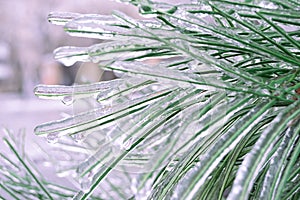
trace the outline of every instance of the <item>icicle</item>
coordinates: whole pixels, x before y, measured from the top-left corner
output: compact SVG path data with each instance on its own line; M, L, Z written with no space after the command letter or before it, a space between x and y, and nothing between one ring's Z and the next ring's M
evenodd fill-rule
M263 104L261 104L252 109L249 113L240 120L239 123L229 129L226 134L222 135L214 145L203 154L199 156L200 161L198 165L186 174L186 178L183 178L178 185L185 187L177 187L179 196L181 196L185 199L192 199L196 196L194 196L201 187L212 171L230 150L234 148L239 141L250 131L253 126L263 118L264 114L262 111ZM250 120L258 111L262 112L262 115L255 118L255 120L248 127L244 127L241 129L242 125L244 126L244 121ZM240 129L240 134L237 135L237 133ZM193 188L189 188L192 184ZM211 163L208 165L209 161ZM267 105L268 107L271 105ZM231 140L231 142L227 141ZM201 174L201 176L198 175Z
M178 7L178 10L175 14L174 12L175 16L178 12L183 11L184 11L198 17L199 18L205 18L207 20L211 21L213 18L208 14L204 12L211 12L212 10L211 6L204 1L199 1L197 2L191 2L191 4L180 4L176 7ZM202 12L191 13L191 11L205 11L201 13ZM195 5L196 4L198 5Z
M107 90L102 92L98 94L97 99L97 101L102 103L108 101L106 102L116 101L118 98L126 96L128 98L132 100L138 98L142 97L143 95L147 95L153 92L153 91L157 91L161 90L168 88L168 86L166 85L155 84L155 82L153 81L146 81L142 79L134 78L125 78L123 79L127 81L115 90ZM156 85L155 89L153 86Z
M117 41L104 43L97 45L91 46L88 51L92 62L97 63L101 61L110 60L123 60L136 57L142 56L152 51L151 47L157 47L161 46L161 43L145 39L136 39L133 41Z
M116 17L116 19L120 20L121 23L125 23L123 24L130 26L128 27L133 27L133 26L137 27L138 25L138 24L137 20L134 19L130 17L122 12L118 11L113 11L112 15L115 17Z
M74 19L75 18L80 17L81 15L77 13L65 12L51 12L48 16L48 20L53 24L60 25L64 25L68 22Z
M65 135L73 133L77 133L88 128L90 124L86 124L83 122L89 121L93 121L90 126L94 126L92 124L97 124L97 123L94 119L107 113L107 108L103 107L101 107L94 110L76 115L69 118L64 119L46 123L40 125L35 128L35 132L37 135L48 134L55 132L60 132L60 135Z
M76 61L88 62L92 62L97 63L102 61L121 60L138 57L145 55L154 51L159 47L163 46L161 43L153 41L146 39L136 39L133 41L119 41L107 42L94 45L90 47L83 48L79 47L63 47L59 48L54 51L55 57L58 61L62 62L64 65L69 66L73 65Z
M99 126L100 122L109 121L112 123L118 123L115 121L110 121L115 118L116 113L122 116L122 112L130 112L123 109L133 106L141 108L151 103L156 101L160 98L163 93L155 93L159 97L153 98L154 94L151 95L147 95L137 99L128 101L121 104L116 105L112 107L104 106L100 106L99 108L86 112L78 114L69 118L59 120L39 125L35 129L35 134L40 135L47 134L55 132L60 132L61 135L73 134L88 130L90 131L94 129L100 128ZM151 96L153 100L147 101ZM164 93L168 94L168 91Z
M65 31L73 36L86 37L91 38L102 39L127 40L127 37L121 37L128 35L134 35L139 36L144 33L138 29L135 29L135 26L137 26L154 29L162 29L162 23L154 20L142 20L138 21L130 18L124 14L120 12L115 12L115 16L97 15L79 15L74 19L69 21L65 26ZM129 22L125 20L130 20L130 24ZM116 34L119 37L115 37Z
M65 65L66 66L71 66L75 64L75 63L79 61L86 62L90 62L89 57L87 50L88 49L83 47L79 47L65 46L67 47L63 47L57 48L54 52L54 58Z
M67 86L57 85L37 85L34 90L35 95L39 97L39 98L48 99L55 99L63 101L68 104L69 103L74 101L74 99L78 98L82 98L97 94L101 92L101 91L105 91L109 89L118 88L118 86L124 82L124 80L118 79L114 79L116 80L106 81L96 83L80 85Z
M209 78L198 76L194 74L183 72L181 72L163 67L157 66L149 66L141 62L127 62L117 61L109 66L108 69L112 69L113 71L117 71L126 72L126 74L137 77L144 78L163 83L172 85L176 85L182 88L194 87L205 90L218 90L218 88L222 87L223 83L219 80L214 77L209 77Z
M102 15L83 15L79 18L77 18L69 22L65 25L65 31L69 33L70 35L75 36L92 38L101 39L111 39L115 36L113 35L119 34L121 37L121 33L125 34L128 30L128 28L126 28L118 21L114 17L110 16Z

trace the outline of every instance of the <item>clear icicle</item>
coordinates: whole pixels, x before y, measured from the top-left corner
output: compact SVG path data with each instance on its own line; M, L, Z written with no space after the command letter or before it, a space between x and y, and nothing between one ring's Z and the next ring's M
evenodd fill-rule
M133 82L122 85L117 89L115 90L105 91L101 93L97 96L97 101L102 102L100 103L104 102L109 101L107 102L113 101L117 102L117 99L123 98L125 97L132 100L135 99L139 98L145 95L153 94L153 92L157 92L162 91L170 87L169 85L163 85L157 84L156 85L154 81L145 81L140 79L136 79L140 81L137 81Z
M112 121L110 120L115 119L117 113L121 115L130 111L126 108L133 106L141 108L147 105L156 101L161 97L161 93L156 93L157 97L149 101L146 101L151 97L156 96L153 94L144 96L140 98L132 100L128 100L128 101L121 104L115 105L114 107L104 106L99 106L99 108L86 112L78 114L74 116L67 118L39 125L35 129L35 133L38 135L49 134L55 132L60 132L60 135L75 134L80 132L89 130L90 131L94 129L100 128L98 125L106 121L111 121L110 123L117 123L117 121Z
M139 148L138 152L146 152L154 155L149 158L149 161L144 164L140 167L144 170L150 170L156 159L156 154L155 152L159 151L163 152L168 149L172 150L172 146L170 149L169 145L173 146L173 143L165 145L164 144L168 137L168 133L175 132L171 130L175 130L181 125L177 120L175 117L175 121L171 120L166 124L162 127L156 129L148 140L143 143ZM166 113L161 113L160 117L156 117L156 119L151 120L151 124L150 121L151 117L157 113L155 112L144 112L139 115L139 118L144 120L139 120L138 123L134 123L136 119L127 120L127 125L132 121L136 127L130 128L132 127L125 128L122 124L122 130L126 130L126 133L130 133L127 138L123 142L131 141L133 136L137 138L141 137L143 133L151 128L152 124L158 122L162 118L163 118L168 111L166 109ZM172 100L166 99L162 101L156 102L156 110L162 110L161 104L165 105L171 104L179 100L176 97L180 96L185 97L185 93L174 95ZM153 104L146 110L154 110ZM137 127L144 127L138 131L134 130ZM161 107L159 109L157 107ZM167 101L169 102L164 102Z
M107 113L108 108L104 107L100 107L100 108L87 112L79 114L78 115L63 119L43 124L40 125L35 128L35 133L38 135L46 134L50 134L58 131L60 136L69 134L74 133L80 132L80 130L86 130L84 129L88 127L88 125L80 124L86 122L84 121L91 121L100 116L102 116ZM95 121L94 124L96 123Z
M68 102L72 101L77 98L81 98L88 97L92 95L96 95L102 91L105 91L109 89L117 88L125 81L120 79L114 79L116 80L105 81L96 83L80 85L67 86L57 85L37 85L34 90L35 95L43 99L56 99L61 100L68 103Z
M161 43L145 39L136 39L133 41L116 41L104 43L96 45L89 47L88 51L92 62L96 63L101 61L110 60L123 60L136 57L142 56L146 54L152 52L151 47L156 47L161 46Z
M78 23L78 25L85 24L91 24L91 26L97 28L96 26L99 25L122 25L115 17L108 15L90 14L83 14L72 21L74 21Z
M226 134L221 136L212 148L208 149L204 154L199 157L200 161L199 164L185 175L180 181L178 185L176 194L180 197L184 197L184 199L192 199L196 196L194 196L201 187L212 171L230 150L234 148L235 146L243 137L263 116L263 115L256 119L255 122L245 129L237 136L235 135L237 131L241 128L241 124L245 124L243 122L249 119L262 108L262 104L253 109L245 116L240 120L238 124L230 128ZM196 183L195 178L199 175L200 171L202 175ZM207 166L203 165L209 163L210 160L212 165ZM195 183L192 188L188 188L194 183ZM228 143L228 140L234 140L230 143ZM208 170L203 171L204 166ZM220 150L222 147L223 151L221 153ZM216 157L216 153L218 153L218 157ZM227 143L226 147L223 145Z
M78 47L66 46L68 47L63 47L57 48L54 52L54 58L62 63L66 66L71 66L75 64L75 63L79 61L86 62L90 62L88 53L84 47Z
M64 25L68 22L73 20L74 19L81 16L79 13L63 12L51 12L48 16L48 20L53 24L60 25Z
M157 138L155 137L149 138L152 140L157 140L157 146L152 146L148 145L148 140L144 145L148 149L153 152L153 156L149 158L148 164L146 165L147 169L147 173L140 176L136 185L136 189L135 195L141 198L143 198L149 195L150 188L153 187L154 182L155 172L160 169L161 166L165 165L161 163L165 163L175 156L173 153L180 145L182 139L187 140L188 133L183 134L186 129L192 130L188 128L193 119L194 118L190 116L195 116L198 114L199 110L193 107L188 111L189 115L183 115L183 118L176 118L168 123L164 128L162 133L156 134ZM193 111L192 115L189 111ZM153 177L150 179L149 181L149 177ZM161 137L165 137L164 139Z
M141 78L145 78L151 80L167 84L176 85L182 88L187 88L191 86L194 87L205 90L219 90L218 88L223 86L223 83L214 77L209 77L209 78L198 76L194 74L183 72L181 72L163 67L157 66L149 66L141 62L127 62L117 61L110 65L107 69L112 69L113 71L117 71L126 72L127 74Z
M70 66L79 61L86 62L92 62L97 63L102 61L121 60L142 56L152 52L156 47L161 47L161 43L153 41L146 39L136 39L133 41L119 41L107 42L94 45L90 47L74 47L68 46L59 48L54 51L55 59L61 62L66 66Z
M128 28L124 28L123 24L121 23L112 16L102 15L82 15L82 16L73 20L69 22L65 25L65 31L69 33L70 35L75 36L82 36L90 38L103 39L110 39L114 37L114 35L123 33L124 35L128 30Z
M162 2L159 2L151 1L151 3L149 2L140 3L140 10L141 14L146 15L146 16L150 14L151 15L158 12L163 12L172 14L177 10L177 6Z
M179 38L173 33L175 39L168 40L180 51L185 55L195 57L195 59L199 59L208 65L213 64L214 68L219 70L219 68L226 73L231 77L235 77L244 79L248 83L252 84L255 83L259 83L261 86L264 85L263 87L269 87L268 84L264 83L262 79L254 76L241 69L231 67L229 64L218 60L202 52L196 47L194 47L194 44L192 45L183 38L179 37ZM198 32L201 31L206 34L208 33L209 29L205 30L205 29L208 25L208 23L201 19L197 19L191 14L184 11L180 11L179 13L176 12L178 18L177 21L186 22L181 19L187 19L190 27L190 22L195 20L195 29L190 29L196 32L196 29L199 29ZM115 13L116 16L130 24L136 23L122 13ZM234 33L230 33L238 36L238 32L232 32ZM186 27L186 25L178 24L179 27L183 26ZM224 36L217 34L217 36L223 38ZM170 17L170 21L175 20L174 18ZM224 32L224 30L220 29L219 32ZM216 33L212 33L212 35L216 35ZM238 44L240 47L241 45L239 42ZM229 40L226 37L225 40ZM213 27L216 29L218 27ZM155 31L154 33L157 35ZM236 41L231 41L234 42ZM183 50L180 49L185 49Z
M126 20L120 20L120 17L126 17L126 19L131 19L123 13L117 12L115 16L99 15L77 15L76 18L72 18L68 21L61 19L63 22L69 22L65 24L65 31L73 36L86 37L90 38L103 39L125 40L128 38L123 36L130 35L135 35L138 37L140 37L142 33L139 29L135 29L135 26L138 26L151 29L163 29L162 25L159 21L153 20L133 20L132 18L129 24ZM170 29L165 27L164 27L164 29ZM119 37L115 37L116 34Z

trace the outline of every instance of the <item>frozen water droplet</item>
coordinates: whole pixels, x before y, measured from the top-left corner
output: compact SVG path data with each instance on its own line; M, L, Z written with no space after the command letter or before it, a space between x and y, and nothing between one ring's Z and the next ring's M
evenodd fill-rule
M61 47L56 49L54 52L54 58L65 65L66 66L71 66L75 64L76 62L81 61L86 62L90 61L89 58L87 51L87 49L83 47L79 47L65 46L66 47Z
M68 106L73 104L75 100L74 100L73 96L65 96L64 98L63 96L62 102L66 105Z
M54 144L58 142L58 134L56 133L51 133L47 135L47 141L50 143Z
M79 143L83 141L86 137L84 132L79 132L81 133L78 133L74 135L72 135L72 137L75 141L75 142Z
M131 148L133 141L133 137L128 138L130 139L125 139L122 144L121 147L122 150L129 150Z

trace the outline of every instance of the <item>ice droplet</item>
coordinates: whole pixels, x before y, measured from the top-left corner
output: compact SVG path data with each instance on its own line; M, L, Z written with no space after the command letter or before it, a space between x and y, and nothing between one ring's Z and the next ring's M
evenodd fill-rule
M59 139L58 134L59 133L51 133L47 135L47 142L50 143L54 144L58 142L58 137Z
M72 139L73 138L75 142L79 143L83 141L86 137L85 132L81 132L79 133L78 133L74 135L72 135Z
M75 63L79 61L86 62L90 62L89 57L87 52L87 48L82 47L64 46L66 47L61 47L54 50L54 58L66 66L71 66L75 64Z
M62 101L65 105L69 106L73 104L75 100L74 100L73 96L66 96L64 97L63 97Z

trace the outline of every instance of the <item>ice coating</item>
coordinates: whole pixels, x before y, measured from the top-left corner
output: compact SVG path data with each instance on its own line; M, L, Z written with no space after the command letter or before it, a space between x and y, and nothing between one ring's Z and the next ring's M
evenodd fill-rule
M71 21L76 18L82 15L78 14L80 13L63 12L51 12L48 16L48 18L49 22L50 22L56 25L64 25L70 21Z
M69 96L70 97L77 98L88 96L95 94L97 94L108 89L116 88L117 87L125 81L120 79L116 79L114 80L106 81L89 84L79 85L68 86L58 85L37 85L34 90L35 95L39 97L39 98L48 99L53 99L64 100L68 101Z

